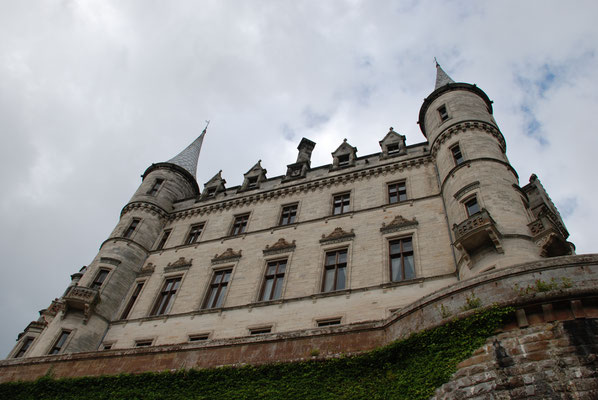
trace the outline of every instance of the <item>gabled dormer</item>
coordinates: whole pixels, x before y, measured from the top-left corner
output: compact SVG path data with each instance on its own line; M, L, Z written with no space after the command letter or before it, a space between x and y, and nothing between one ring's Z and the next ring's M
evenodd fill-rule
M394 131L393 127L390 127L389 131L381 141L379 141L382 152L381 158L388 158L400 155L406 154L406 136L400 134Z
M261 160L259 160L248 172L244 174L244 180L242 185L239 191L244 191L251 190L259 188L261 182L266 180L266 176L267 170L261 167Z
M204 189L200 197L202 200L214 198L219 193L225 191L225 187L226 181L221 177L222 169L217 174L204 184Z
M332 169L336 169L348 167L355 165L357 148L350 145L345 138L340 146L332 153L333 159Z

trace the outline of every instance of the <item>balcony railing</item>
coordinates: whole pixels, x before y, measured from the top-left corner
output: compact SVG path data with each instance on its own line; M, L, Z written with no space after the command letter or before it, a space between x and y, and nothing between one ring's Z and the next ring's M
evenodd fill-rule
M455 237L455 241L454 245L460 250L464 251L469 255L476 250L486 246L494 246L499 253L503 252L501 244L499 239L500 235L495 222L489 213L486 209L482 209L481 211L471 216L459 224L454 224L453 229Z
M76 310L83 311L85 318L85 322L88 319L94 307L99 300L99 294L98 290L81 286L71 286L63 297L65 304L65 315L72 310Z

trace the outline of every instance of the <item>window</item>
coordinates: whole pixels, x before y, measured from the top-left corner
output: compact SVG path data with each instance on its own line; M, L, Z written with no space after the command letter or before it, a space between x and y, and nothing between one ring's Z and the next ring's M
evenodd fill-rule
M387 145L387 153L389 156L392 155L399 153L400 150L399 145L400 144L394 143L396 144L391 144Z
M231 230L231 236L238 235L244 233L246 230L247 225L249 216L249 214L246 214L242 215L236 216Z
M155 196L160 188L164 181L163 179L157 179L154 183L150 190L146 193L151 196Z
M459 146L458 144L453 146L450 149L452 153L454 161L457 166L463 163L464 161L464 159Z
M126 238L130 238L138 225L140 221L140 219L135 219L137 218L133 219L129 226L126 230L123 236Z
M246 189L248 190L257 188L258 180L258 176L252 176L254 177L249 177L247 178L247 182Z
M216 193L217 187L213 186L215 187L210 187L206 189L206 197L208 198L215 197Z
M390 241L389 245L390 261L390 271L391 281L396 282L415 278L414 257L412 239L411 237Z
M339 167L348 166L350 162L350 154L342 154L344 155L340 155L336 158L338 158L338 165Z
M338 215L349 212L350 202L350 193L344 193L346 194L342 194L334 196L333 201L333 215Z
M466 208L467 216L470 217L475 214L479 212L480 212L480 208L476 196L474 196L464 202L464 204Z
M287 262L287 260L281 260L279 261L275 261L269 262L267 266L265 278L260 297L260 300L265 301L279 299L281 296L284 278Z
M26 352L31 345L34 339L33 337L26 337L23 341L23 342L19 350L14 357L14 358L18 358L23 357Z
M64 346L70 334L70 331L62 331L60 335L51 349L48 354L52 355L60 353Z
M153 339L146 339L142 340L137 340L135 343L135 347L148 347L152 345L153 343Z
M204 308L217 308L222 306L224 301L225 296L232 271L232 269L223 270L215 271L209 288L209 292L204 304Z
M103 346L103 350L110 350L112 348L113 344L114 343L104 343Z
M100 269L90 287L91 289L95 289L98 290L102 285L108 275L110 271L111 270L105 269Z
M165 230L156 249L157 250L162 250L164 247L168 239L171 232L171 230Z
M283 206L279 223L279 225L284 225L293 224L295 221L298 207L297 204L295 204L291 205Z
M266 326L268 327L250 328L249 327L249 331L251 335L254 335L271 333L272 327L270 326Z
M126 319L130 313L131 310L140 294L145 282L137 282L137 283L133 292L121 316L121 319Z
M197 334L189 335L188 340L190 342L194 342L207 340L209 337L209 333L204 333L202 334Z
M449 117L446 106L444 105L442 105L442 106L438 108L438 110L441 121L446 121Z
M203 223L199 224L196 224L191 226L189 233L185 242L185 244L192 244L197 242L201 234L204 227Z
M389 204L393 204L399 202L407 200L406 181L396 183L388 184L388 200Z
M326 252L324 277L322 287L322 292L327 292L345 289L346 281L347 251L346 248L341 250Z
M340 325L341 323L341 318L339 317L335 318L330 318L322 320L318 320L317 322L317 326L320 327L324 327L336 325Z
M175 278L171 278L166 280L155 304L152 310L151 315L162 315L168 313L174 301L175 296L181 282L181 277L177 277Z

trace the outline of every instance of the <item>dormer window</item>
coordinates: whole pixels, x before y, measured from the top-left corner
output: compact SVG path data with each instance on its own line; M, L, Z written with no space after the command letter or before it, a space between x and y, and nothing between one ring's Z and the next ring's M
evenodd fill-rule
M261 167L261 160L259 160L248 172L244 174L244 182L239 190L244 191L251 190L259 188L261 183L267 179L266 176L267 171Z
M388 155L390 156L396 154L398 154L399 150L399 145L397 144L389 144L387 147Z
M163 179L157 179L154 183L150 190L147 193L147 195L151 196L155 196L162 185L164 181Z
M258 177L256 176L252 177L247 178L247 184L246 189L248 190L257 188L258 181Z
M208 198L215 197L217 188L215 187L209 187L211 188L207 188L206 193L206 197Z
M221 173L223 171L220 171L206 183L204 185L204 189L201 196L201 200L210 199L216 197L217 193L225 191L225 185L226 181L222 178Z
M348 166L350 162L350 156L349 154L346 154L338 156L338 166L341 167Z
M446 106L444 105L442 105L442 106L438 108L438 111L441 121L446 121L449 117Z
M406 137L394 131L394 127L390 127L388 132L383 139L379 142L382 152L381 159L398 156L399 155L406 154Z

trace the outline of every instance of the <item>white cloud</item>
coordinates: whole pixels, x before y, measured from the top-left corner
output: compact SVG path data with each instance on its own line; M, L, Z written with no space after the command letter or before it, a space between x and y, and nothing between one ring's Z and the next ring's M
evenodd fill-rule
M592 234L598 223L593 153L598 144L593 122L598 103L596 87L598 80L598 28L593 21L598 9L596 2L520 1L483 2L455 1L326 1L276 2L192 1L160 2L136 1L48 1L36 3L12 2L4 5L0 20L0 178L4 189L0 195L2 268L0 352L8 353L19 331L66 288L71 274L90 261L118 219L119 212L139 184L139 175L153 162L168 160L195 138L208 118L212 121L199 163L198 180L201 186L221 168L229 186L239 184L243 175L259 158L271 177L285 172L285 166L295 160L298 141L304 136L317 142L313 157L313 166L330 162L330 153L346 138L362 155L379 151L378 142L391 126L408 137L410 145L424 140L416 123L422 100L434 89L434 55L455 80L476 83L495 101L495 116L508 142L508 156L525 184L531 172L537 173L555 202L567 210L565 221L580 252L595 251ZM547 143L544 147L526 133L531 115L539 123L536 133ZM544 89L548 71L553 77Z

